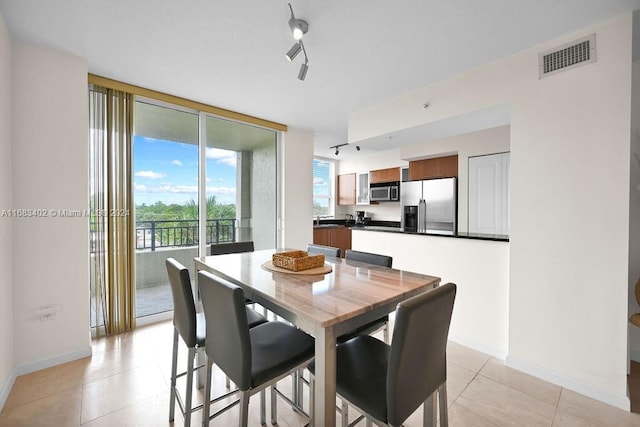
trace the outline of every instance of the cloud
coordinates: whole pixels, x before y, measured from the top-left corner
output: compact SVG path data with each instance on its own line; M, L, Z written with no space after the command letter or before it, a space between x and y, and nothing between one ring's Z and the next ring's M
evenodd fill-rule
M172 165L179 166L183 166L183 163L179 160L176 159L176 160L171 161Z
M197 195L198 191L198 185L175 185L167 183L161 185L151 186L140 184L134 184L134 191L142 193L152 193L156 194L160 193L177 194L192 194ZM207 193L225 195L235 195L236 191L236 187L207 187Z
M327 183L323 178L319 177L314 177L313 180L313 185L327 185Z
M226 150L215 148L206 148L206 158L216 160L217 163L222 163L232 167L236 167L237 154L233 151Z
M165 177L167 175L158 172L148 171L139 171L134 173L134 176L144 178L153 179L157 179Z

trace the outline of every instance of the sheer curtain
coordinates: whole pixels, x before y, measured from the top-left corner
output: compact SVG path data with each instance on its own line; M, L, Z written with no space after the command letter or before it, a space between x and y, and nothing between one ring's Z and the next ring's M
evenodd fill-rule
M96 335L110 335L132 330L135 326L135 225L132 184L133 95L125 92L89 85L90 123L90 149L91 257L91 324L96 327Z

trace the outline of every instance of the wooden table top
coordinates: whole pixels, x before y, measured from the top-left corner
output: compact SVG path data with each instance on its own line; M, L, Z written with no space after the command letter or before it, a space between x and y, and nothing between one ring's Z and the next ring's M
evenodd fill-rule
M211 272L243 286L247 297L251 298L255 295L279 305L295 314L312 320L316 325L325 328L353 318L363 313L406 298L438 285L441 278L416 273L387 268L359 262L327 257L325 262L331 265L332 272L321 275L297 275L268 271L261 266L264 262L270 260L275 249L238 254L220 255L195 258L197 269Z

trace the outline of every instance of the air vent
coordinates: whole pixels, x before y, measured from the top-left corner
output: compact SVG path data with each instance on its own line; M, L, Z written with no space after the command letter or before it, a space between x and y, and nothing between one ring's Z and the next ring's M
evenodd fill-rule
M539 78L543 78L560 72L569 70L596 61L595 34L591 35L544 52L539 54Z

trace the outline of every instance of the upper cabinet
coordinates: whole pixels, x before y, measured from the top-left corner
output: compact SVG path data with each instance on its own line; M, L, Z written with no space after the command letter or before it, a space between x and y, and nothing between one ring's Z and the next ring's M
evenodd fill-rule
M458 156L456 155L443 157L426 159L409 162L409 179L410 181L440 178L458 177Z
M396 167L395 168L391 168L375 170L370 171L370 184L375 184L393 182L400 182L400 168Z
M355 172L350 174L338 175L337 184L337 192L338 196L337 199L338 205L356 205L356 176Z
M369 195L369 190L370 176L369 172L363 172L357 173L356 192L356 204L361 205L366 205L370 204Z

